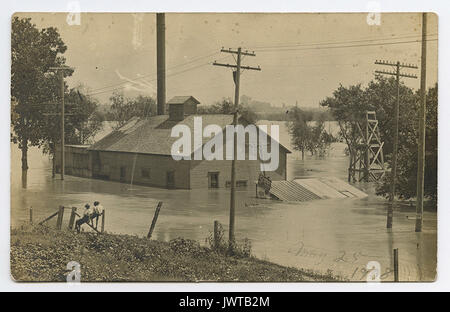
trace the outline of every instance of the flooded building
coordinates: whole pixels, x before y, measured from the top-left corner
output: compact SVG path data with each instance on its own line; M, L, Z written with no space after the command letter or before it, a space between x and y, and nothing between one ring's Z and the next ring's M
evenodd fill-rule
M194 141L194 117L201 117L203 128L209 125L218 125L224 132L226 126L233 124L233 116L226 114L213 114L197 115L197 107L199 103L193 96L178 96L171 99L168 103L168 115L161 115L144 118L134 117L122 127L112 132L91 146L76 146L66 150L66 172L73 175L167 188L191 189L202 188L220 188L230 186L231 176L231 160L212 160L201 160L187 159L175 160L172 156L172 144L180 138L171 136L173 126L186 125L190 132L191 142ZM245 160L236 160L236 182L237 186L253 185L261 172L260 167L261 161L259 155L256 160L249 160L248 153L248 135L246 135L246 155ZM291 152L280 144L279 153L279 164L277 170L264 172L273 180L286 180L286 155ZM202 146L213 138L202 136ZM223 150L225 156L226 146L225 134ZM194 151L192 142L192 153Z

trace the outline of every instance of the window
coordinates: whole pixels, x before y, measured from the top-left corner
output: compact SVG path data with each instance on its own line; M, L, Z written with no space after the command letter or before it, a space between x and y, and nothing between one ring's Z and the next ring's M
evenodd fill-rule
M208 172L208 187L211 188L219 188L219 172Z
M149 179L150 177L150 169L146 168L142 168L141 171L141 177L144 178Z

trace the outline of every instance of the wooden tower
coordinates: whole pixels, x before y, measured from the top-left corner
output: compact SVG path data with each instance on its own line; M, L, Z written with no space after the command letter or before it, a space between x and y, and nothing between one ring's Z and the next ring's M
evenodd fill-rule
M375 181L379 181L385 174L385 170L383 150L384 142L381 142L381 140L375 111L367 111L364 121L355 123L359 133L359 136L356 142L354 153L350 153L349 181L357 182L366 181L364 182Z

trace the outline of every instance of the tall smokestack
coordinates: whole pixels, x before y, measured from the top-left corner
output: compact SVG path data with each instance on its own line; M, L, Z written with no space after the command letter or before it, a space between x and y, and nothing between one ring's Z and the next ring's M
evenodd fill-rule
M157 29L157 115L165 115L165 104L166 100L165 95L166 90L165 89L165 13L156 13Z

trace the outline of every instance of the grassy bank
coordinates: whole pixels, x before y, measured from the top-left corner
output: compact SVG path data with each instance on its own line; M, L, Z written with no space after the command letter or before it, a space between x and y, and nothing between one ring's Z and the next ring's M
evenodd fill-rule
M11 276L17 281L55 281L66 282L66 264L72 260L81 264L81 282L132 281L267 281L273 282L280 281L337 281L338 279L330 274L324 275L300 269L285 267L269 262L250 257L226 256L201 245L197 242L180 238L167 242L162 242L128 235L83 233L79 234L68 231L60 231L43 226L24 226L11 230Z

